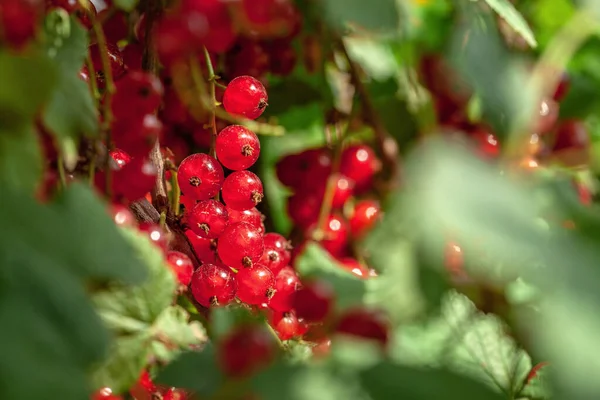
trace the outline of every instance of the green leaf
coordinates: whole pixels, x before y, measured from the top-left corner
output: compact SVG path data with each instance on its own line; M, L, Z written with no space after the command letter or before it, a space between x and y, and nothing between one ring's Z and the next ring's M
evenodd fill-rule
M138 262L142 262L146 266L149 275L147 280L142 285L130 287L114 283L108 290L97 293L94 298L98 311L106 321L111 323L111 328L124 333L132 333L126 328L131 327L131 320L136 320L143 323L152 324L158 317L172 302L176 287L175 277L166 264L162 252L142 233L134 230L124 229L122 232L125 239L137 250Z
M39 139L33 126L28 123L23 125L9 129L0 129L0 185L4 188L12 188L24 191L32 194L40 182L43 170L42 155Z
M365 291L365 281L357 277L353 274L337 264L335 260L320 246L314 243L309 243L298 258L295 264L296 269L301 276L322 279L330 283L333 287L336 294L336 306L341 309L360 304Z
M216 364L216 357L215 350L212 344L207 344L201 351L184 353L160 372L155 381L159 383L191 390L202 396L210 396L223 384L224 378L219 368Z
M335 27L341 29L348 25L357 26L363 29L382 32L383 31L393 31L397 29L400 21L400 17L394 0L374 0L368 3L360 0L323 0L323 5L326 19Z
M128 12L132 11L137 5L138 4L138 0L114 0L114 5L118 8Z
M158 360L166 363L171 361L176 358L183 349L187 349L198 346L207 341L206 331L198 321L189 322L189 315L185 310L178 306L172 306L165 309L158 317L151 329L154 338L153 346L154 350L153 352Z
M57 86L53 93L51 100L44 110L43 119L45 125L56 137L78 137L85 134L92 136L98 134L98 116L90 90L86 83L79 78L78 73L83 65L88 49L88 38L87 31L78 23L72 20L67 37L60 37L52 41L47 51L60 70Z
M538 47L534 35L526 21L521 14L517 11L512 3L508 0L486 0L484 1L517 32L521 35L532 48Z
M365 389L373 399L382 400L401 398L405 400L480 400L505 399L505 397L492 391L484 385L468 378L443 369L418 369L395 365L389 362L384 362L373 368L361 373L361 381Z
M390 43L384 41L362 38L353 38L350 37L343 39L349 54L353 60L360 64L369 77L378 80L385 80L395 75L398 71L399 67L391 47Z
M145 332L141 332L133 335L119 337L114 341L109 349L110 355L104 363L98 367L92 377L94 387L110 387L114 392L119 393L126 392L139 377L141 372L146 366L150 352L151 337Z
M17 126L21 123L31 121L41 106L49 97L55 87L58 74L58 69L48 58L40 54L15 55L6 51L0 51L0 74L2 81L0 88L0 116L1 126L6 127Z

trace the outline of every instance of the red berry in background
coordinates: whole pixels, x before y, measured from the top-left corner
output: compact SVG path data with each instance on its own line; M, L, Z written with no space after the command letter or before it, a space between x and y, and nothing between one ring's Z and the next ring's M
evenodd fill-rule
M186 219L190 229L196 234L201 237L212 239L218 238L224 230L228 223L228 214L224 205L218 201L214 200L205 200L199 202L190 210L186 214Z
M276 166L276 172L279 180L285 185L294 188L298 188L304 185L310 185L315 177L324 177L330 175L332 167L332 156L330 151L325 148L318 148L306 150L300 153L288 155L279 161Z
M263 185L258 176L249 171L236 171L231 174L224 180L222 188L222 196L227 207L240 211L251 209L263 200Z
M275 233L268 233L264 235L264 252L259 262L267 267L272 271L274 275L277 275L282 268L288 265L291 259L291 253L290 255L291 246L287 240L282 235Z
M269 55L270 64L269 69L272 74L283 76L287 76L293 71L297 61L296 51L288 40L273 40L266 45L266 48Z
M200 261L204 264L213 264L217 262L217 257L216 252L217 242L213 239L209 239L201 237L197 235L191 230L186 230L185 234L196 255Z
M231 81L225 90L223 97L223 105L226 111L234 115L239 115L251 119L256 119L263 113L267 105L268 98L267 93L263 85L256 79L250 76L239 76Z
M154 223L148 222L143 222L139 224L138 229L146 234L151 241L158 247L165 252L167 251L168 247L168 242L167 233L158 225Z
M114 221L117 226L136 226L137 222L135 217L128 207L120 204L112 204L110 207L112 217Z
M116 81L125 73L125 67L123 57L119 49L115 44L107 43L106 47L107 55L113 79ZM104 70L102 62L102 58L98 44L94 44L89 47L89 51L96 75L96 80L99 88L104 88L105 83Z
M191 280L191 289L194 299L199 303L205 307L218 306L224 306L230 303L235 297L237 289L237 282L234 274L229 268L212 264L204 264L197 269L194 273Z
M42 0L4 0L0 2L0 40L3 42L16 49L20 49L35 37L38 28L39 22L43 14L44 9Z
M134 156L147 156L149 152L155 144L156 140L161 138L163 131L163 125L157 117L153 114L146 114L144 115L134 115L130 117L114 121L111 128L113 138L116 145Z
M223 185L224 175L223 168L216 159L206 154L201 153L197 153L189 156L182 161L178 169L178 183L182 192L189 198L197 200L207 200L215 196L219 191Z
M235 171L247 169L253 165L257 160L260 154L260 143L256 134L244 127L239 125L231 125L220 131L216 139L216 154L218 159L224 167Z
M110 388L106 387L98 390L92 395L91 400L120 400L124 399L121 396L114 394L112 390Z
M573 183L577 192L580 203L587 206L591 205L593 202L593 194L590 190L584 183L575 181Z
M169 251L167 254L167 261L175 274L179 283L182 285L187 286L190 284L193 272L194 272L194 266L191 259L185 254L177 251Z
M322 197L316 193L306 192L301 192L299 191L293 195L288 199L287 208L288 215L297 226L303 229L306 229L313 225L317 222L322 201Z
M495 158L499 156L500 152L500 145L498 140L495 135L487 131L482 129L478 129L470 134L471 139L473 139L476 145L477 150L480 155L487 158Z
M323 237L320 242L320 245L329 252L332 256L342 256L345 252L348 244L349 230L348 223L336 213L329 216L323 229Z
M123 167L127 164L132 160L132 158L129 154L124 151L120 149L115 149L111 151L110 152L110 156L111 156L113 160L115 160L119 168L119 169Z
M559 151L569 149L587 149L590 144L590 135L583 121L577 120L567 120L560 123L560 124L556 129L554 137L554 142L552 148L553 151Z
M188 397L186 392L182 389L174 388L169 388L162 396L162 400L186 400Z
M228 76L234 77L244 75L257 76L261 76L269 71L269 56L260 42L244 37L240 37L231 50L226 53L224 63Z
M217 245L217 252L220 259L227 265L238 270L246 267L251 267L254 263L258 262L264 251L264 244L262 234L254 226L241 222L243 223L230 224L224 231L219 238Z
M154 186L156 181L157 171L155 166L151 160L143 158L137 158L132 160L121 169L113 172L113 180L112 184L113 188L113 194L116 199L123 199L129 201L134 201L144 197L147 193L151 191Z
M142 116L148 114L154 113L160 105L163 92L163 87L159 78L150 73L138 70L130 71L115 84L116 88L116 92L112 98L111 107L115 118L130 118L134 115Z
M207 50L212 53L222 54L232 48L235 42L237 36L231 21L227 21L216 25L212 25L204 41Z
M254 208L248 210L240 211L236 210L226 207L228 212L229 218L229 223L234 224L240 222L244 222L249 224L258 230L260 234L264 234L265 228L263 222L264 216L258 209Z
M255 264L249 267L244 267L239 270L236 276L236 280L238 285L237 296L239 300L247 304L254 305L259 305L268 302L272 297L274 293L275 279L273 273L265 266L261 264Z
M281 341L289 340L295 337L301 336L301 325L296 316L295 313L291 312L282 313L280 312L275 312L271 317L269 322L279 337Z
M292 295L292 304L297 316L309 322L322 322L330 315L333 310L334 296L334 292L331 286L325 281L318 280L307 283Z
M241 378L253 374L270 363L275 357L277 348L270 334L262 326L248 325L243 325L236 328L226 336L218 346L217 351L217 359L224 373L230 377Z
M564 99L564 98L567 94L570 88L570 80L569 76L565 71L561 76L561 78L553 96L553 99L558 102L559 102Z
M353 237L358 238L362 236L372 228L380 216L380 206L378 201L374 200L359 200L355 205L349 220L350 231Z
M357 193L363 192L370 189L372 185L374 175L381 169L381 164L372 148L366 145L354 145L344 149L341 156L340 173L355 181L355 189Z
M464 267L464 255L461 247L457 243L453 242L447 242L445 249L444 258L445 268L454 276L461 276L465 274Z
M136 383L130 390L130 394L136 399L150 400L150 396L157 391L157 387L152 380L145 369L141 374Z
M275 311L286 312L292 310L293 306L292 302L294 293L302 286L299 278L293 268L286 266L279 271L275 278L275 287L274 285L275 293L269 303L269 307Z
M360 263L359 261L350 257L346 257L338 260L342 268L350 272L356 276L362 279L370 279L370 272L368 268Z
M389 332L389 324L385 317L381 312L364 308L356 308L344 312L339 318L336 325L335 330L338 334L343 334L361 338L375 340L384 346L387 345Z
M534 127L535 133L542 134L549 132L555 125L558 119L559 115L559 104L555 100L548 98L543 98L540 102L537 110L535 116L535 120Z
M341 174L335 174L328 179L334 179L334 191L332 201L332 208L340 208L344 206L344 205L353 194L355 184L354 181ZM325 194L323 190L323 195Z
M129 24L127 16L124 12L111 10L106 9L99 14L98 18L103 21L102 26L108 43L116 44L118 42L125 39L129 36Z

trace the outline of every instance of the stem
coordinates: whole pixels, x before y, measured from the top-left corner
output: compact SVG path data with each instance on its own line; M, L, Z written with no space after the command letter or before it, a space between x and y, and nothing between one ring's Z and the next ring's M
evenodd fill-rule
M177 171L171 170L171 207L176 217L180 214L180 198L181 192L178 184L177 175Z
M216 152L216 139L217 135L216 120L216 115L215 111L218 107L216 97L216 88L215 86L216 78L213 67L208 50L204 46L204 54L209 76L208 77L210 96L211 101L214 105L211 109L211 114L210 116L212 133L211 142L210 155L217 159Z
M93 25L93 29L98 43L105 83L104 103L101 108L102 119L101 130L105 136L106 150L104 161L105 185L105 193L109 200L112 196L112 172L110 164L110 150L112 149L111 126L113 118L111 107L111 100L114 93L115 89L110 62L108 55L106 40L101 24L99 20L94 20Z
M94 99L95 104L98 109L100 95L98 90L96 78L96 73L89 51L86 57L86 67L88 71L89 79L89 86Z
M358 96L361 100L363 107L368 119L374 130L379 151L382 158L386 178L389 182L396 176L398 168L398 149L395 141L388 133L365 86L362 81L359 73L360 67L351 57L344 43L342 38L338 38L338 45L342 53L348 64L350 74Z
M165 228L166 222L166 212L164 211L160 213L159 222L159 224L161 228Z
M60 182L63 189L67 187L66 176L64 166L62 151L59 151L57 157L57 167L59 175Z

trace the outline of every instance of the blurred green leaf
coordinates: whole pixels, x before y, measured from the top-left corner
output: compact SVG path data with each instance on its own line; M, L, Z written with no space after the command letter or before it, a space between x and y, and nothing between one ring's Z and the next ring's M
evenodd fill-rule
M0 74L2 81L0 88L0 123L5 129L16 126L22 123L31 121L44 102L48 99L56 85L57 77L59 72L55 65L46 57L40 54L16 55L5 50L0 52Z
M398 71L399 67L391 48L391 43L381 40L375 40L358 37L355 38L349 37L344 39L344 43L350 56L362 67L369 77L378 80L384 80L394 76Z
M47 51L60 70L56 88L53 93L51 100L44 110L43 119L45 125L56 137L77 137L83 135L95 135L98 131L98 114L95 107L90 90L87 84L79 78L78 74L83 65L88 49L88 37L87 32L76 20L71 20L69 36L65 38L61 37L56 40L52 41Z
M322 279L328 282L332 285L336 295L336 306L341 309L356 305L361 303L365 290L365 281L359 278L339 265L322 247L314 243L309 243L302 252L295 262L295 267L301 277L308 277L318 279Z
M39 139L33 126L27 123L11 129L0 129L0 185L4 188L12 188L24 191L30 193L34 192L41 180L43 169L42 152Z
M323 2L325 17L331 25L339 29L343 29L347 25L356 25L361 28L369 30L382 32L396 30L399 25L400 19L395 0L374 0L368 3L360 0L324 0Z
M532 379L528 381L519 393L519 397L525 397L529 399L541 400L545 400L553 398L550 383L549 370L549 366L545 365L536 371L536 375Z
M114 5L118 8L128 12L133 10L137 5L138 4L138 0L114 0Z
M209 343L200 352L188 352L183 354L163 369L155 381L160 384L192 390L202 396L210 396L223 384L224 378L216 362L215 348Z
M538 0L531 2L531 7L526 7L526 15L535 31L535 35L539 44L543 49L550 40L569 19L575 10L575 6L571 0ZM562 17L556 18L557 14Z
M534 34L524 18L516 9L514 5L508 0L484 0L489 6L497 12L499 16L503 18L515 31L521 35L532 48L536 48L537 44Z
M383 400L392 399L420 400L424 399L433 400L481 400L504 399L505 397L492 391L482 384L465 377L443 369L417 369L395 365L389 362L384 362L373 368L361 373L361 380L365 389L373 399Z
M151 329L154 340L152 344L154 354L159 361L166 363L174 359L184 350L199 346L207 340L206 332L203 326L197 321L189 322L189 315L185 310L178 306L171 306L167 308L158 316Z

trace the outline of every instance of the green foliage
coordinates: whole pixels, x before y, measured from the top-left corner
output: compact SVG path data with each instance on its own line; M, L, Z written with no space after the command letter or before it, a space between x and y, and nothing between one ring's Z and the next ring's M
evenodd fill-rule
M79 78L78 74L83 65L87 54L88 40L85 29L75 19L66 20L60 30L61 36L56 33L56 25L47 24L51 30L47 35L54 38L49 41L47 52L59 69L60 73L56 81L57 86L50 101L45 107L43 118L45 126L55 135L60 138L73 137L78 137L84 134L93 135L98 132L98 116L93 102L92 95L86 83ZM51 20L52 14L47 18Z
M347 26L354 26L373 31L387 32L396 30L400 21L400 19L395 0L375 0L370 3L358 0L324 0L323 5L325 15L330 24L335 27L341 29Z
M11 129L5 128L0 128L0 169L2 172L0 175L0 185L3 187L9 187L21 190L32 194L40 181L43 169L41 149L38 137L33 126L27 123Z
M514 30L522 36L531 47L536 47L537 43L534 34L521 14L516 10L514 5L508 0L484 0L488 5L497 12L499 16L503 18Z

